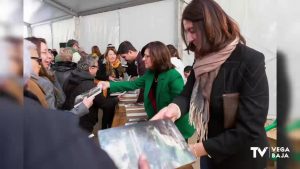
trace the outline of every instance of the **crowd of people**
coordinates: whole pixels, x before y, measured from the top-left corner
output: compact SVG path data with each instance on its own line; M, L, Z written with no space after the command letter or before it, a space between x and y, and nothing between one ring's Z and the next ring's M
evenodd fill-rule
M29 37L24 40L32 43L30 48L25 48L31 51L32 67L31 75L28 86L28 91L36 95L40 103L46 108L57 110L64 110L72 112L80 116L80 126L89 133L92 133L94 125L98 122L98 112L100 108L103 112L101 129L105 129L111 127L116 106L120 98L110 96L110 92L106 93L104 92L98 95L94 98L85 98L83 102L80 106L74 107L76 96L88 91L96 86L97 82L106 81L121 81L125 75L135 78L136 76L142 77L146 71L144 59L147 60L143 53L137 51L129 41L122 42L118 50L112 44L108 44L105 52L102 55L98 46L93 46L90 54L87 54L81 50L78 41L72 39L67 42L67 47L60 49L60 52L54 56L50 49L48 49L47 43L44 38L33 37ZM162 66L159 62L171 64L173 56L177 58L176 62L178 66L174 67L181 76L180 80L185 80L183 63L179 58L177 49L173 45L168 49L163 43L162 45L166 50L163 55L156 56L157 58L166 57L165 59L158 61L156 68ZM141 90L141 94L137 102L143 102L144 90ZM183 86L183 82L179 90L170 92L179 94ZM129 64L127 65L122 65L122 58ZM169 103L174 96L169 98ZM154 114L158 111L151 113Z
M113 162L100 148L93 146L87 135L92 133L94 125L98 122L98 111L102 108L103 114L101 129L111 128L116 105L119 101L119 97L109 96L113 92L140 89L140 93L137 102L143 102L149 120L172 119L186 140L196 132L198 138L197 143L189 145L192 153L200 159L201 169L236 168L266 168L266 157L256 159L252 158L250 147L255 146L262 148L268 145L264 129L268 108L269 94L263 54L246 46L246 42L237 25L223 10L217 3L211 0L193 0L184 10L181 23L182 31L182 37L187 46L187 50L194 51L194 65L185 67L175 46L171 44L167 45L159 41L148 42L141 50L137 50L130 41L121 42L117 49L113 44L108 44L105 53L101 53L98 46L93 46L90 52L86 52L80 47L79 42L73 39L68 40L67 47L63 48L58 52L54 49L49 50L45 39L37 37L27 37L23 41L14 39L7 40L23 58L22 68L17 64L13 64L13 70L16 76L20 74L20 69L24 69L23 85L24 91L24 100L14 93L13 85L8 85L1 80L1 88L6 88L8 92L1 91L1 99L9 96L10 100L15 100L19 103L23 101L26 114L22 114L25 118L24 143L26 159L25 164L27 168L79 168L102 168L115 168ZM85 97L79 106L74 107L75 97L99 85L104 92L94 97ZM148 163L142 155L137 165L142 169L150 168ZM6 118L17 118L10 115L1 114L2 120ZM122 81L126 75L135 79L131 81ZM11 101L1 101L1 104L14 105ZM13 111L22 111L16 106ZM22 57L14 57L15 62ZM12 160L8 154L6 161ZM128 63L124 66L122 59ZM5 111L6 106L0 106Z

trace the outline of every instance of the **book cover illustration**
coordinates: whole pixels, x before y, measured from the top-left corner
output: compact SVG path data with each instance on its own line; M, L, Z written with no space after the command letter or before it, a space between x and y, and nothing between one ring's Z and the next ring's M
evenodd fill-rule
M142 122L122 127L108 129L99 131L98 135L101 148L105 150L113 160L119 169L138 169L138 160L139 156L143 153L147 158L149 162L151 169L172 169L180 167L185 165L190 164L196 160L192 153L188 150L188 146L183 137L175 125L171 120L159 120L155 121Z

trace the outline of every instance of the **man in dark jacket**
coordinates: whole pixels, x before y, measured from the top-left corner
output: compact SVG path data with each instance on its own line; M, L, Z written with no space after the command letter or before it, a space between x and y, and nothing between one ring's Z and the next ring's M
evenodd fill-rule
M119 46L117 53L119 55L127 61L128 63L135 63L135 64L137 68L137 74L140 76L144 75L144 74L146 70L145 65L143 59L143 55L142 57L141 52L138 52L134 46L128 41L123 41ZM143 102L144 100L143 96L144 90L145 89L140 89L140 93L138 97L137 102ZM129 67L133 67L131 66L133 65L129 64Z
M56 77L60 85L63 87L64 84L66 79L70 76L71 72L72 71L77 68L77 64L73 62L57 62L53 65L53 69Z
M94 82L94 78L98 69L98 64L97 59L91 56L86 57L81 59L78 63L77 69L71 72L70 76L65 83L64 87L64 91L66 95L66 101L64 105L64 109L70 109L74 106L75 98L79 95L91 89L97 85ZM98 110L99 108L103 109L103 113L102 128L103 129L111 127L112 122L115 110L115 107L118 101L118 98L106 98L102 95L104 94L100 94L95 97L93 106L89 110L91 112L85 115L80 118L80 123L79 123L81 127L89 132L92 132L93 126L97 123L98 119Z
M65 81L70 75L72 70L76 69L77 68L77 64L73 62L72 61L72 49L70 48L65 48L61 51L60 56L60 61L55 63L52 68L53 69L58 82L59 82L60 86L63 87Z

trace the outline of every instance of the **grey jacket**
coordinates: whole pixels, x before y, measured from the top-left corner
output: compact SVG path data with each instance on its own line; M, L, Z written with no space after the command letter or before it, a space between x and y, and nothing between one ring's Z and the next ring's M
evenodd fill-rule
M48 78L44 77L41 77L41 76L37 78L37 81L38 83L44 91L45 93L46 100L48 104L50 110L51 109L55 109L53 110L57 109L55 104L56 102L54 91L55 89L54 90L54 85ZM35 76L37 75L33 75L31 76Z
M55 110L63 104L65 100L65 95L60 86L56 87L48 78L44 77L36 77L38 80L39 85L40 85L45 92L46 94L46 99L49 106L49 109L53 109ZM89 109L82 103L77 107L72 109L69 111L76 115L81 116L85 115L85 114L89 113ZM60 95L57 97L55 93L55 90L57 90L57 94ZM58 98L59 100L59 101L57 100ZM32 75L35 76L37 75ZM58 83L57 85L59 85Z
M80 117L84 115L89 113L89 110L82 102L79 106L75 107L69 111L76 115Z

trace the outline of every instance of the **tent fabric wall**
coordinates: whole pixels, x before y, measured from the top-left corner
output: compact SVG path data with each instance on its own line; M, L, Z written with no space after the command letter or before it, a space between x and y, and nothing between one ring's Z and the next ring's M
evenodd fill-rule
M43 38L46 40L48 47L48 48L52 48L52 35L51 24L47 24L38 26L32 28L32 35L36 37Z
M54 22L52 25L52 30L53 44L53 48L58 50L59 48L59 43L63 42L67 42L70 39L76 39L75 36L75 18L71 18L73 19L62 20L64 21Z
M127 40L133 43L137 50L141 50L143 46L152 41L160 41L166 44L172 44L176 46L177 28L176 30L177 25L176 21L177 16L176 12L177 5L177 1L171 0L162 1L123 9L120 10L120 42Z
M33 36L42 37L47 40L49 48L53 48L58 49L60 42L64 42L71 38L75 38L78 30L78 40L82 48L89 54L93 45L98 45L102 53L105 52L106 45L110 43L116 46L118 46L121 41L130 40L139 51L148 42L157 40L167 44L172 44L177 46L177 29L173 29L177 27L177 16L176 11L177 5L177 1L171 0L165 0L167 1L162 1L113 11L80 17L78 25L76 25L76 20L74 18L57 22L50 24L43 25L33 27ZM52 26L52 31L50 26L50 25Z
M114 45L118 45L119 43L119 15L117 11L110 11L112 12L108 12L81 17L80 16L79 23L79 39L80 46L88 53L92 52L91 51L91 47L94 45L98 45L100 49L101 52L104 53L107 45L108 44L110 43Z
M23 36L24 38L28 37L28 29L27 25L23 25Z
M176 14L174 10L176 7L177 1L171 0L164 1L137 6L109 12L80 17L79 32L79 43L89 54L90 48L94 45L98 45L103 53L106 49L106 45L110 43L117 46L124 40L128 40L133 43L135 47L139 50L146 44L151 41L159 40L167 44L170 43L174 45L177 34L176 28Z
M300 75L299 77L300 67L299 65L300 61L299 39L300 35L300 9L299 11L300 1L298 0L292 0L288 1L278 1L277 3L280 8L277 13L278 23L279 21L277 34L278 36L278 51L280 51L281 59L280 58L281 64L285 67L280 67L281 74L277 76L282 78L279 80L287 80L279 82L284 86L277 86L280 87L281 95L284 94L281 92L286 92L287 98L281 98L284 102L278 102L279 106L281 106L281 111L285 106L286 108L285 112L277 112L280 113L285 113L281 116L289 116L289 120L293 121L300 118L300 112L299 114L300 106L300 96L299 92L300 86ZM284 101L283 99L288 99Z

